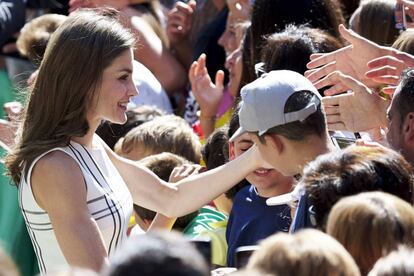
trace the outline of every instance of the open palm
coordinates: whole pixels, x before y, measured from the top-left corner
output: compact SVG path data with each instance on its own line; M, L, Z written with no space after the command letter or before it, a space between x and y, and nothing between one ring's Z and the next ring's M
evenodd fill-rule
M386 126L386 112L389 102L371 91L368 87L353 78L338 71L335 71L316 84L317 88L329 85L334 85L327 90L327 94L336 96L327 96L322 99L323 104L327 117L328 126L329 130L346 130L354 132L365 131L375 128ZM348 91L346 94L335 95L342 92Z
M347 46L330 53L324 54L315 54L311 55L311 61L306 65L310 70L305 73L306 77L313 82L315 82L335 71L339 71L360 81L369 87L374 87L379 85L371 79L366 77L365 74L369 69L367 65L368 62L376 58L384 55L388 52L386 48L364 38L352 31L347 29L342 25L340 25L339 30L343 38L351 44Z
M224 72L220 70L216 73L215 85L211 80L206 67L206 55L202 54L197 61L193 62L190 68L189 73L189 78L191 85L192 91L200 107L202 113L207 116L215 116L219 107L219 105L223 96L223 90Z

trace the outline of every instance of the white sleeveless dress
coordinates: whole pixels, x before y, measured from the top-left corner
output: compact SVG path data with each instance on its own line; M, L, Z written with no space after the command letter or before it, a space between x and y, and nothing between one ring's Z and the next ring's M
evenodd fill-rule
M59 246L50 221L48 214L37 204L32 192L30 180L33 167L40 158L52 151L63 151L74 159L80 167L84 177L87 194L87 203L90 214L95 220L101 232L109 258L113 255L116 250L127 238L126 234L130 217L133 209L133 204L130 192L117 170L112 163L107 155L100 139L95 134L94 139L94 148L90 149L71 140L69 147L55 148L39 156L30 166L27 177L22 177L19 187L19 200L21 209L38 261L39 267L41 274L45 274L58 271L67 270L69 266Z

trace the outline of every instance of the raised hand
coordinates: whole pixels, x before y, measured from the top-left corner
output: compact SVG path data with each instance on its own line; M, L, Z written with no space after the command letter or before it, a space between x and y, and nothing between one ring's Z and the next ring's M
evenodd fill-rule
M327 95L336 95L334 96L327 96L322 99L323 104L327 117L328 129L333 131L338 130L346 130L354 132L365 131L376 128L386 126L387 122L386 117L386 112L389 102L371 91L367 86L353 78L338 71L331 73L323 79L315 83L315 88L319 88L327 86L333 86L324 92ZM338 95L337 94L345 92L351 90L351 91L344 94Z
M414 67L414 56L408 54L397 50L390 50L389 54L375 59L371 61L367 64L370 69L369 71L365 73L365 76L372 79L374 81L383 84L392 85L396 85L400 82L400 78L402 71L409 68Z
M193 16L196 6L196 1L192 0L188 2L188 4L180 1L176 3L173 9L168 13L167 22L167 26L166 31L171 45L175 45L179 43L185 39L188 35L191 29Z
M184 164L186 165L179 166L173 169L173 170L170 175L169 180L170 183L175 183L183 179L192 175L196 175L206 170L204 169L206 168L199 166L201 165L193 164Z
M206 67L206 55L202 54L197 61L193 62L190 68L189 73L189 78L191 85L192 91L199 105L200 105L201 113L206 116L215 116L217 112L220 102L223 96L223 92L224 72L220 70L216 73L215 85L211 80Z
M389 52L388 48L380 46L377 44L364 38L352 31L347 29L342 25L339 26L339 31L342 37L351 44L347 46L330 53L324 54L314 54L310 56L311 61L306 66L312 70L305 71L305 76L314 83L335 71L340 71L345 74L350 76L355 79L360 81L369 87L375 87L379 84L364 75L368 70L367 63L374 59L385 55Z

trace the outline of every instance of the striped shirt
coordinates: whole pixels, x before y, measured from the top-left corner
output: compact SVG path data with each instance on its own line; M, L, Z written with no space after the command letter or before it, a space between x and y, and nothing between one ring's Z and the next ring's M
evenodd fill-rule
M27 177L23 177L19 187L19 199L20 205L26 224L38 261L41 274L49 273L58 271L67 270L69 266L60 248L55 235L48 215L37 203L32 192L30 180L32 170L37 161L49 152L58 150L66 153L76 161L80 168L84 177L87 194L87 204L90 214L95 220L102 235L109 258L113 255L114 252L127 238L126 234L128 226L128 222L131 215L133 206L131 195L121 176L110 160L104 149L101 141L94 135L94 148L90 149L73 141L66 147L56 148L44 153L34 160L29 169Z

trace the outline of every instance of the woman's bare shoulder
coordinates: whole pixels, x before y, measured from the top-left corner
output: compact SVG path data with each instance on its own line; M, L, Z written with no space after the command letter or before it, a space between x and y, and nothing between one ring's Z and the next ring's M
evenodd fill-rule
M63 151L57 150L48 153L39 159L34 166L33 169L30 182L32 187L33 193L39 206L47 210L50 204L53 205L61 200L66 200L69 198L82 200L83 202L86 198L86 191L84 179L80 167L74 159Z

